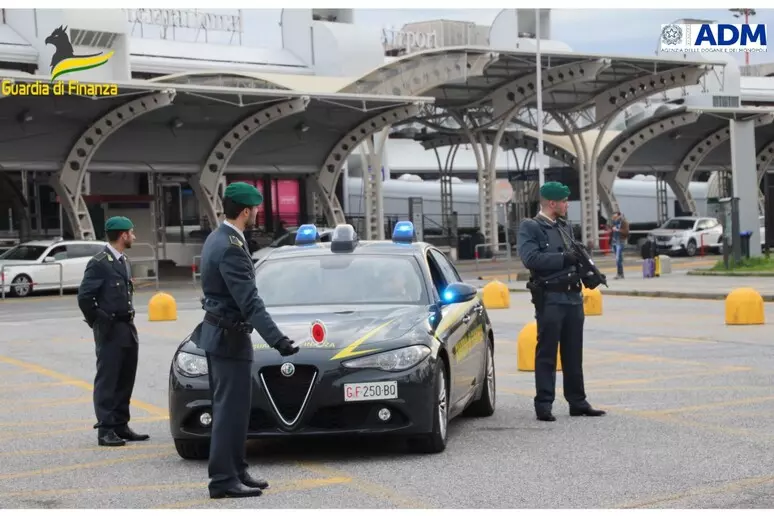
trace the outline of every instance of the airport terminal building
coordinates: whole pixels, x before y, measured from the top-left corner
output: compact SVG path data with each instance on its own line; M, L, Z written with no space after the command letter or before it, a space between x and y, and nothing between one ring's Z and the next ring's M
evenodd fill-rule
M759 216L766 213L762 184L774 156L774 67L739 67L728 54L659 52L659 56L606 56L575 53L550 31L550 10L544 10L540 24L542 64L539 81L535 65L537 25L534 10L503 10L489 26L442 20L410 24L399 30L375 30L354 24L352 9L283 9L277 45L258 49L242 42L250 26L241 10L229 15L165 9L66 10L2 9L0 39L1 113L6 122L0 129L0 240L14 242L58 236L75 239L101 239L104 218L120 213L134 219L139 241L150 245L159 260L192 266L206 235L221 217L219 193L229 181L249 181L265 194L257 229L262 242L270 241L281 221L287 227L311 221L323 226L352 222L363 238L384 238L396 221L410 217L428 234L446 238L443 245L455 249L462 233L478 232L494 247L502 240L503 228L531 215L536 200L539 139L535 92L542 82L545 174L572 185L572 217L588 245L599 241L599 222L618 209L637 211L626 196L652 198L652 212L635 215L656 222L677 214L711 214L711 199L740 197L740 228L757 234Z

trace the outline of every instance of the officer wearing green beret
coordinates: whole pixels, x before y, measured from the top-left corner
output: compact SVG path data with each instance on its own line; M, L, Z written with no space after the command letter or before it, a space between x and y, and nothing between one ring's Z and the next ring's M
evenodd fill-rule
M263 201L262 195L254 186L241 182L228 184L224 192L223 207L226 220L207 237L201 253L201 281L203 292L204 321L197 326L192 337L197 346L206 352L209 379L212 396L212 427L209 456L209 491L212 498L260 496L269 485L265 480L253 477L248 473L245 458L245 447L251 409L253 348L250 336L254 328L266 342L283 356L293 355L299 349L276 325L266 310L255 283L253 264L243 232L254 226L259 206Z
M582 367L584 313L581 282L577 267L580 258L574 253L570 242L573 237L572 228L566 222L570 191L568 187L558 182L546 182L540 189L540 211L536 217L522 221L518 235L518 253L524 265L531 273L528 285L535 305L538 334L535 367L536 394L534 403L537 419L543 421L556 421L551 409L555 398L557 353L559 347L563 367L564 395L570 407L570 416L602 416L606 412L593 408L586 399Z
M137 367L139 342L136 328L134 324L133 289L131 266L124 252L131 247L135 237L133 224L127 217L110 217L104 225L109 244L88 262L77 296L78 304L87 324L93 329L97 362L93 393L94 406L97 422L98 444L102 446L122 446L127 441L140 441L149 439L148 435L135 433L128 425L130 418L130 401L134 386Z

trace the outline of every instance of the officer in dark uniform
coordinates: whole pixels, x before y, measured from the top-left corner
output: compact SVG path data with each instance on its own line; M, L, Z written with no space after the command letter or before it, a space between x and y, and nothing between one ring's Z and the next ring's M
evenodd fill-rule
M273 346L284 357L298 352L298 347L280 331L266 310L256 288L253 264L243 232L254 225L258 207L264 199L256 187L243 183L230 183L224 192L223 207L226 220L207 237L201 253L201 278L205 315L193 338L197 345L206 352L212 401L212 429L209 459L209 491L212 498L260 496L269 483L249 475L245 458L245 448L251 408L253 347L250 336L254 327L269 346Z
M557 358L557 346L560 350L563 368L564 396L570 406L570 416L602 416L606 412L592 408L586 399L582 367L584 313L581 282L575 266L580 262L569 242L573 238L572 229L565 220L568 207L569 187L557 182L547 182L540 188L541 210L534 219L525 219L520 226L518 236L518 252L525 267L529 269L531 274L529 284L535 306L538 335L535 366L536 395L533 401L538 421L555 421L552 411L555 393Z
M102 446L122 446L127 441L143 441L150 437L145 434L138 434L129 428L130 412L130 401L134 386L138 360L138 334L133 322L135 310L131 302L134 294L130 264L123 251L130 248L135 238L132 221L125 217L112 217L106 221L105 228L108 239L106 247L88 261L77 296L78 304L88 325L92 328L96 346L97 367L93 392L94 407L97 420L98 444Z

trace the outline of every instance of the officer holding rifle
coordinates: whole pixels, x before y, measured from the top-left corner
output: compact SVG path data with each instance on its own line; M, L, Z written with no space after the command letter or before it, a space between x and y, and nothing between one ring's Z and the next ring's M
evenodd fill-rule
M571 227L566 222L570 189L559 182L546 182L540 189L540 211L536 217L524 220L520 226L518 236L518 252L525 267L530 270L530 279L527 285L532 294L532 301L535 306L538 335L535 368L536 394L533 404L539 421L556 421L551 409L555 398L557 352L559 347L563 367L564 395L570 407L570 416L603 416L605 411L594 409L586 399L582 367L584 315L582 285L592 289L607 282L580 244L574 240Z

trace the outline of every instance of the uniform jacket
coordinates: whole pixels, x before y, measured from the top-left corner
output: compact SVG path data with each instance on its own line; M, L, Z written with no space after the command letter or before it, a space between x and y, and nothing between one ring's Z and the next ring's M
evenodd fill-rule
M203 309L207 312L235 323L245 322L250 323L270 347L276 345L284 336L266 310L264 304L257 291L253 263L246 243L234 229L222 224L206 238L201 255L201 280L203 292ZM201 333L194 340L200 348L214 355L244 360L253 360L253 349L250 335L242 332L224 329L204 321L197 330Z
M106 245L103 250L90 259L85 269L84 276L78 290L77 301L86 321L92 328L97 346L104 344L123 346L138 345L138 336L134 323L120 320L134 314L133 297L134 290L131 275L131 266L128 259L124 254L125 264L120 263Z
M577 271L575 266L565 267L563 253L568 251L563 237L557 224L562 224L563 231L573 239L572 231L564 221L552 222L541 216L534 219L526 219L521 222L518 235L518 253L525 267L540 279L547 280ZM546 292L546 303L565 304L583 304L582 295L578 292Z

